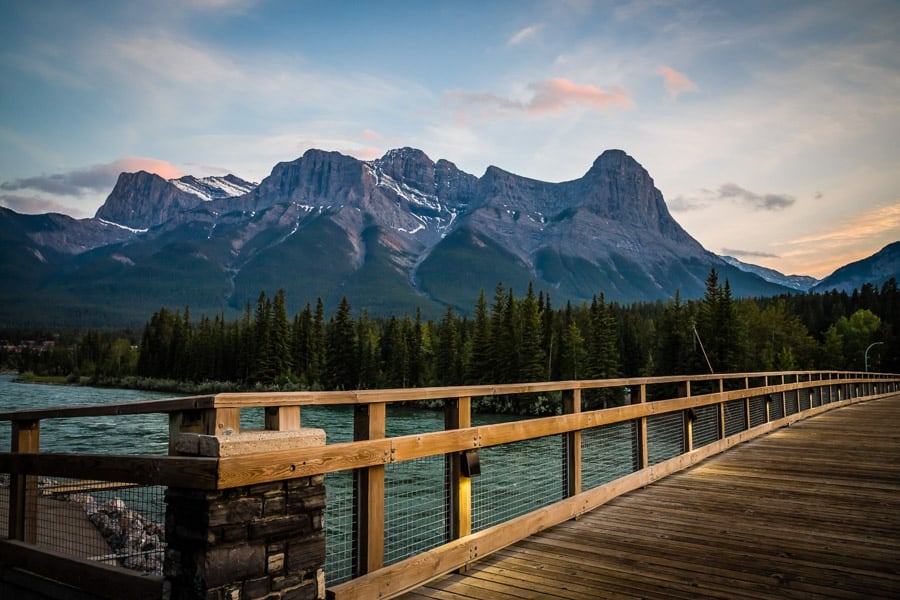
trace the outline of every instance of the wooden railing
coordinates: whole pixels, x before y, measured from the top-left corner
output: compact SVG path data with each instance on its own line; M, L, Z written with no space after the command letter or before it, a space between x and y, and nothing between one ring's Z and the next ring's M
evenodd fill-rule
M739 374L341 392L225 394L133 403L19 411L0 415L0 420L12 422L12 451L0 454L0 474L9 474L6 540L0 540L2 561L88 590L100 597L116 597L155 598L161 595L162 578L132 575L128 571L36 549L37 476L205 490L219 490L347 471L354 473L353 570L349 579L329 586L328 595L334 598L388 598L469 563L547 527L576 517L623 493L639 488L746 440L838 406L900 392L900 375L816 371ZM561 440L562 499L524 514L473 532L473 477L477 477L478 450L559 435ZM385 466L428 457L443 457L446 465L447 530L444 542L386 566L385 562ZM354 441L302 449L284 449L216 458L176 456L181 433L221 437L241 431L241 409L264 408L266 431L300 429L303 406L354 406ZM40 422L45 419L154 414L168 415L170 456L72 454L40 453ZM618 424L629 424L635 450L627 474L588 489L582 484L587 455L593 452L583 439L584 434ZM562 415L472 426L472 398L521 394L558 396ZM425 400L444 402L444 430L386 438L387 405ZM582 412L582 393L606 388L630 391L630 404ZM679 428L678 447L654 458L654 422L664 415ZM696 444L695 422L715 433Z

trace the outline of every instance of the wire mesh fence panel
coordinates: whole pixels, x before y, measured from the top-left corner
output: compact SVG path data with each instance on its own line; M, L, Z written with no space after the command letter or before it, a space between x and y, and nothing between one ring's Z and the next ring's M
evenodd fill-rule
M10 475L7 473L0 473L0 539L7 539L9 535L8 527L9 523L8 514L9 516L9 495Z
M767 422L766 398L762 396L758 396L750 399L750 425L752 428Z
M325 480L327 499L323 526L326 538L326 553L325 574L327 585L333 585L352 579L356 574L354 567L357 561L353 539L353 532L356 525L353 507L353 473L348 471L325 474Z
M161 575L165 550L165 515L164 488L156 486L138 486L134 484L55 477L51 478L35 476L27 486L36 490L34 522L25 517L26 540L33 534L37 547L73 557L97 561L151 575ZM0 483L0 514L4 516L0 529L3 538L8 536L9 493L8 478Z
M736 434L745 430L747 423L747 403L742 399L725 402L725 436L727 437Z
M807 410L811 407L811 403L817 391L816 387L808 390L798 390L798 410L802 412L803 411Z
M769 416L770 420L775 420L783 418L785 415L785 402L782 394L774 394L769 396Z
M629 474L639 469L640 463L637 422L622 422L587 429L582 432L582 489L586 490L594 488Z
M648 458L648 465L654 465L679 455L684 451L684 420L682 411L651 416L647 418Z
M476 532L525 514L563 499L564 495L564 476L566 469L563 447L563 436L556 435L479 449L481 475L472 479L472 531Z
M448 486L444 455L437 455L387 465L385 475L385 550L384 563L388 565L438 546L448 541L447 525L449 518L446 501Z
M718 441L720 436L719 410L717 405L699 407L694 409L694 421L692 425L692 433L693 447L696 449Z
M790 390L784 393L785 400L784 404L785 410L785 415L797 414L799 407L799 390Z

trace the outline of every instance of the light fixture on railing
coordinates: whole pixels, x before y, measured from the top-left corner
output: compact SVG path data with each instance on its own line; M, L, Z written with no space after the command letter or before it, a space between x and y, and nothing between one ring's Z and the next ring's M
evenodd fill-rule
M461 467L462 475L469 478L477 476L481 474L480 460L477 450L473 449L465 451L461 454Z

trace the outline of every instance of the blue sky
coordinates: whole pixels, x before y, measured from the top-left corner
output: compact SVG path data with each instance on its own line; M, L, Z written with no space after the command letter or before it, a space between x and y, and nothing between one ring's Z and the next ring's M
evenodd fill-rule
M551 0L378 2L227 0L69 2L0 0L0 204L21 212L63 212L79 218L93 216L122 170L152 170L164 176L234 174L259 182L278 161L292 160L313 146L372 160L393 147L413 146L479 177L490 164L541 181L563 181L581 177L604 149L622 148L649 170L675 218L708 249L790 273L825 276L839 266L872 254L900 236L900 1L747 2Z

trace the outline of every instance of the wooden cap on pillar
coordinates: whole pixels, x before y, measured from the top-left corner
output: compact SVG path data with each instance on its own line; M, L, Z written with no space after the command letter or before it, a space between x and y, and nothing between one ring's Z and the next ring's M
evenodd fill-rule
M273 431L267 430L245 431L236 434L216 436L190 433L180 433L175 440L175 453L181 455L212 457L242 456L266 452L324 446L326 442L326 435L324 429L310 428L303 428L290 431Z

